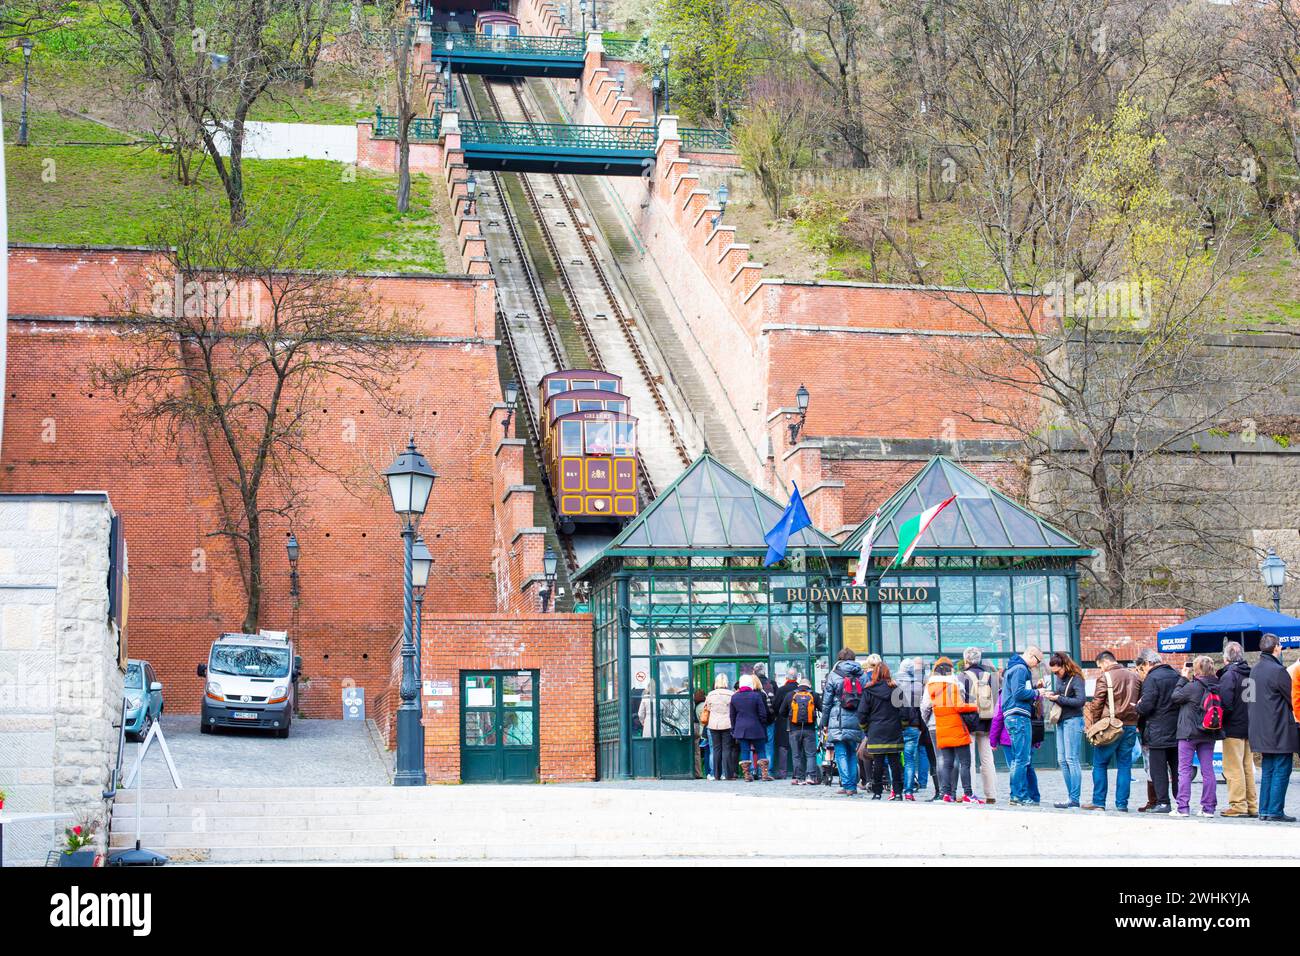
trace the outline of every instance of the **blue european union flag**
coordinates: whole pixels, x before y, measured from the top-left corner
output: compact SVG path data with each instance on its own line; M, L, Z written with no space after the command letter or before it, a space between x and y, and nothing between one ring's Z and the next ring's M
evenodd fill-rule
M764 535L768 548L763 566L769 566L778 562L784 558L790 536L812 525L796 484L790 501L777 524Z

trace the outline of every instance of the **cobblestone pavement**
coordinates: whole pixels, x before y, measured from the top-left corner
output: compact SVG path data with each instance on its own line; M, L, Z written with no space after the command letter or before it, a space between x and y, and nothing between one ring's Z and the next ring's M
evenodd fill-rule
M266 731L230 730L211 735L200 734L198 716L165 716L162 721L163 730L184 788L219 787L350 786L386 785L390 781L389 770L366 721L295 719L288 739L278 739ZM144 763L144 787L149 788L171 786L161 749L155 743ZM123 763L123 775L129 771L140 745L128 741Z

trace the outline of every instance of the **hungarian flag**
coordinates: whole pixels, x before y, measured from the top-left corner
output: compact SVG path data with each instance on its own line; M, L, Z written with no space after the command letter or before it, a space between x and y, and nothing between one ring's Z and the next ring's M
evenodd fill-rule
M874 539L876 533L881 509L877 509L862 543L854 582L854 586L859 587L864 586Z
M899 529L898 553L890 568L900 567L908 561L922 536L939 513L958 497L954 494L938 504L927 509L904 522Z

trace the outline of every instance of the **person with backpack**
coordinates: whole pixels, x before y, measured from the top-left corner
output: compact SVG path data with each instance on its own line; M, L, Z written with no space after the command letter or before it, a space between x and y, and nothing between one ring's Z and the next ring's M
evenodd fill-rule
M1185 680L1151 648L1145 648L1138 653L1138 674L1142 678L1137 706L1139 734L1146 751L1149 782L1148 803L1138 811L1165 815L1171 812L1171 793L1180 793L1180 749L1181 705L1175 698L1175 691Z
M820 723L833 747L836 767L841 783L838 794L856 797L858 784L857 747L863 738L858 712L862 702L864 687L864 673L852 648L843 648L837 656L837 662L824 682Z
M1051 712L1048 722L1055 723L1057 756L1067 790L1068 801L1053 804L1058 809L1076 809L1080 807L1082 774L1081 767L1081 748L1083 736L1083 708L1087 701L1086 684L1082 670L1067 652L1054 651L1049 660L1049 668L1054 676L1052 690L1044 694Z
M1257 816L1259 811L1255 774L1254 757L1249 740L1249 709L1247 699L1251 667L1246 661L1243 647L1239 642L1231 641L1224 645L1224 665L1217 673L1219 680L1219 692L1224 712L1223 768L1227 786L1228 807L1219 812L1222 817L1252 818Z
M902 711L894 699L897 686L887 665L882 660L873 670L865 691L859 716L865 733L865 745L871 758L871 789L873 799L882 799L884 774L887 766L891 781L891 801L903 800L903 772L901 756L903 750L903 730Z
M1297 724L1293 701L1294 696L1293 679L1280 660L1280 640L1275 634L1265 633L1259 640L1260 657L1252 669L1250 677L1253 695L1249 703L1249 737L1251 749L1261 755L1261 773L1259 793L1259 821L1295 823L1295 818L1285 813L1285 801L1294 754L1297 748Z
M1193 661L1186 661L1172 699L1179 707L1177 724L1179 781L1177 792L1177 816L1190 817L1190 805L1193 755L1198 759L1201 773L1201 808L1204 816L1214 816L1217 806L1216 797L1217 779L1213 764L1216 740L1223 739L1224 712L1218 690L1219 685L1212 658L1201 655Z
M963 653L963 678L967 683L968 699L978 707L975 728L971 731L972 741L972 767L978 761L978 770L981 782L982 802L986 804L996 804L997 776L990 736L991 724L997 710L998 688L994 672L982 665L982 651L975 647L967 647Z
M817 715L821 709L821 702L806 679L799 679L793 692L783 696L777 720L789 744L793 759L792 774L792 785L815 785L817 781L815 774L818 756L817 733Z
M939 755L940 779L943 803L955 803L958 768L964 793L961 803L975 804L971 782L971 739L970 726L977 720L978 706L968 700L967 685L955 676L951 659L941 656L936 662L926 688L926 697L922 704L922 714L934 725L936 747Z
M771 770L774 778L780 780L785 778L787 767L792 764L792 750L788 722L781 714L786 701L798 689L799 672L792 666L787 670L784 683L776 690L772 703L773 723L773 746L774 756Z

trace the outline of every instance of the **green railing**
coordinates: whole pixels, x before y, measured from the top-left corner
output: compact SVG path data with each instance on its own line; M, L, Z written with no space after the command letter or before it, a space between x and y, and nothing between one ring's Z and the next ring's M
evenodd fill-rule
M656 131L648 127L609 127L600 125L546 124L469 120L460 120L463 144L478 143L597 151L624 150L652 154L656 144Z
M544 56L582 60L585 55L585 41L577 37L525 36L503 36L455 33L432 33L431 56L434 63L447 57L446 42L449 37L453 43L453 55L466 53Z
M441 116L415 118L408 129L408 140L412 142L437 142L441 135ZM398 117L394 115L386 115L376 107L374 131L371 138L381 138L396 139L398 135Z
M731 134L728 129L688 128L679 128L679 134L681 138L681 149L685 152L729 152L734 150Z
M604 38L602 44L605 54L611 58L627 60L635 59L648 48L648 42L646 38L632 40Z

